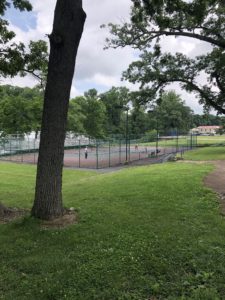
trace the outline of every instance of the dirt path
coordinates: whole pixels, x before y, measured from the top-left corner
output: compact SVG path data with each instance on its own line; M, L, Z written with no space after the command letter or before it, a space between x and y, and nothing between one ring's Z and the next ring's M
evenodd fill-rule
M221 211L224 216L225 214L225 161L221 160L222 161L211 161L209 162L215 165L215 167L216 167L214 171L209 174L208 175L204 180L204 184L208 187L212 188L219 196L221 207Z

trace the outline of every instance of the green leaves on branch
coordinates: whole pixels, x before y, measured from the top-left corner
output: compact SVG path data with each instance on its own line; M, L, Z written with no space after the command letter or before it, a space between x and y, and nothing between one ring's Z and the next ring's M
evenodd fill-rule
M15 134L22 134L29 133L33 131L37 133L40 129L43 101L43 94L39 89L35 88L24 88L14 87L6 85L0 87L0 135Z
M40 82L43 86L47 71L48 55L48 51L46 42L41 40L37 41L32 41L28 44L28 50L23 43L17 43L14 41L15 33L8 28L9 22L3 18L6 10L8 8L12 5L17 9L23 11L25 10L30 11L32 7L28 0L14 0L12 1L0 0L0 76L5 77L9 76L11 77L16 76L19 72L19 75L24 76L29 73L35 76Z
M131 82L140 84L140 98L146 102L155 98L160 91L161 93L167 84L173 82L180 82L182 87L188 91L196 93L200 101L206 108L211 107L215 108L219 113L225 113L225 99L224 95L225 89L225 5L223 1L213 0L196 0L190 1L172 0L132 0L133 4L130 20L130 23L125 23L121 25L109 24L109 27L112 37L107 40L107 47L115 48L129 46L141 50L140 60L135 62L130 65L127 71L123 73L124 78ZM160 48L160 42L164 36L185 37L205 42L210 44L211 50L206 54L191 58L179 53L173 54L167 53L163 53ZM208 81L201 85L198 80L200 75L204 75Z
M9 0L11 1L4 0L0 0L0 15L4 15L5 11L13 5L15 8L21 10L19 11L23 11L25 10L30 11L32 10L32 6L30 2L26 0Z

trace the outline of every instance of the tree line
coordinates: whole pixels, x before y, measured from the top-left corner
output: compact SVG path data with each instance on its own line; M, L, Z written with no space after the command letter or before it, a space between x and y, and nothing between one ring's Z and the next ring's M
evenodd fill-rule
M103 139L112 136L125 137L126 127L127 124L130 137L137 138L157 130L162 133L170 134L176 130L181 133L187 133L191 128L202 125L223 125L225 121L224 117L207 114L202 115L194 114L190 107L186 106L183 100L174 91L170 91L163 93L161 98L157 105L153 108L146 105L140 105L132 95L128 89L124 87L113 87L105 93L98 93L96 89L90 89L81 96L70 99L69 105L67 125L67 131L76 135L84 135L93 138ZM9 134L27 134L35 131L36 137L40 131L43 102L43 91L38 86L33 88L21 88L16 86L4 85L0 87L0 131L2 136Z

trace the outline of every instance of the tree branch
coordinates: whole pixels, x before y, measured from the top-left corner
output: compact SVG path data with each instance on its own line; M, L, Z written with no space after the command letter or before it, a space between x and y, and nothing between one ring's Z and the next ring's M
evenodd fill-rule
M212 44L225 49L225 42L216 40L210 37L200 35L200 34L193 33L187 32L171 31L173 32L167 31L160 31L162 30L156 31L147 31L146 29L146 34L156 34L152 37L150 37L146 40L152 40L157 37L162 35L171 36L183 36L198 39ZM136 38L137 40L137 37Z
M206 100L210 106L211 106L221 113L224 114L225 114L225 108L224 108L218 104L211 98L200 88L195 84L194 83L187 80L178 78L176 78L172 79L166 80L166 82L182 82L187 84L191 86L193 90L197 91L202 97L202 98L206 99Z

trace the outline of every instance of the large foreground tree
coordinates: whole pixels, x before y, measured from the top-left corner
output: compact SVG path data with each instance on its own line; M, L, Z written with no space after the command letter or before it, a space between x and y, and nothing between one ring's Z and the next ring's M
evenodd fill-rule
M225 113L225 99L224 95L225 91L225 2L220 0L194 0L190 1L174 0L132 0L133 3L130 22L119 25L109 24L110 30L113 37L108 40L108 46L116 48L121 47L130 46L141 51L140 60L132 63L124 74L125 78L134 83L140 83L141 99L150 100L163 90L168 83L179 82L184 89L196 93L201 103L206 107L212 107L220 113ZM202 55L192 58L186 56L181 53L174 54L162 52L160 47L162 38L166 36L183 37L203 41L208 48L208 52L202 50ZM206 77L205 83L200 83L199 76L203 74Z
M57 0L54 17L53 32L49 35L50 43L50 53L48 69L47 82L45 92L41 134L36 183L35 199L32 211L33 216L43 219L51 219L63 215L62 192L62 174L64 151L64 142L65 138L70 91L73 77L76 57L79 44L82 34L86 15L82 7L82 0Z

